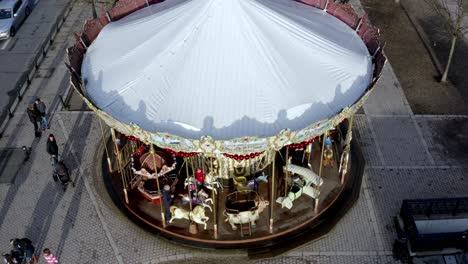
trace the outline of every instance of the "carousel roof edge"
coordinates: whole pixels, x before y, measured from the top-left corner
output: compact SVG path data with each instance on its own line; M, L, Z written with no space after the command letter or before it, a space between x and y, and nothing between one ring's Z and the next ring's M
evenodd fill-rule
M294 144L309 143L326 132L333 129L342 122L354 115L365 102L374 88L380 78L380 74L374 81L364 95L354 104L345 108L339 113L333 117L316 122L305 128L300 130L292 131L286 128L281 131L276 135L268 137L245 137L235 138L228 140L216 140L208 135L203 136L198 139L188 139L167 133L153 132L144 130L134 123L126 124L119 121L100 109L83 94L83 84L76 85L76 82L71 81L73 87L91 110L103 121L110 127L127 136L133 137L147 144L153 144L159 147L177 152L188 153L201 153L217 155L219 154L236 155L248 155L254 153L260 153L270 149L274 149L278 150L288 145Z

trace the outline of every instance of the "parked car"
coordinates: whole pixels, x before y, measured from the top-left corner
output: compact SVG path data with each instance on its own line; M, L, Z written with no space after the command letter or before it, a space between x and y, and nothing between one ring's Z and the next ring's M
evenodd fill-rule
M15 35L19 26L20 26L23 21L31 12L30 0L0 0L0 39L6 39Z

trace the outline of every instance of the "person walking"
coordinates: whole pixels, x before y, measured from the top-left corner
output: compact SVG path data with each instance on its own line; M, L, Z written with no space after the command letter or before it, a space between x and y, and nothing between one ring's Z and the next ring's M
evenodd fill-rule
M37 258L34 254L35 249L33 245L31 240L27 238L24 238L20 239L16 238L10 240L10 244L13 246L13 250L20 252L27 264L33 263L37 263Z
M39 129L40 123L42 119L40 112L37 110L35 108L33 104L29 105L28 104L27 112L30 122L34 125L34 129L35 137L39 137L41 136L41 132Z
M58 161L58 147L57 143L53 134L50 134L48 137L46 147L47 153L52 157L50 158L56 157Z
M47 118L46 109L46 105L39 99L41 98L37 98L35 99L34 108L40 113L41 119L41 125L42 131L46 131L45 130L50 128L49 123Z
M57 264L59 263L56 257L51 253L50 249L46 248L43 251L43 255L48 264Z
M53 134L50 134L48 137L46 146L46 150L47 152L50 156L50 160L52 168L52 173L53 179L55 182L60 178L57 178L61 175L59 175L57 170L60 166L59 158L58 153L58 146L55 138ZM64 191L65 189L66 188L64 184Z

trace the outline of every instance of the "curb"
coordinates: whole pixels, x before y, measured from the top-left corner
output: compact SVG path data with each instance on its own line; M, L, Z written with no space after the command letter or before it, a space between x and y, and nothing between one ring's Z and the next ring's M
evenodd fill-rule
M434 51L432 48L431 44L427 35L419 24L416 19L411 13L410 11L412 11L408 7L407 0L401 0L400 5L403 10L409 19L428 52L433 63L440 75L442 75L444 69L441 64Z
M15 87L21 87L15 91L17 91L17 95L11 105L6 107L6 112L0 114L1 121L0 128L0 138L2 137L5 130L9 122L14 115L17 107L23 98L24 95L28 89L34 77L34 75L39 68L48 51L61 27L73 8L73 6L76 0L72 0L67 2L61 14L57 18L54 24L46 37L43 42L39 51L35 56L32 61L27 68L28 68L17 82Z

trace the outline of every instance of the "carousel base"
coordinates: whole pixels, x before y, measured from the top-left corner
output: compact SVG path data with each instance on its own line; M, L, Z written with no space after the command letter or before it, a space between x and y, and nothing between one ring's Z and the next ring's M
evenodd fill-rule
M200 223L195 230L191 228L188 220L179 219L163 227L161 220L161 214L158 197L152 197L144 194L137 188L128 191L129 203L126 202L120 185L119 176L109 172L105 157L102 163L103 175L107 190L115 203L131 220L147 230L174 242L198 248L217 249L243 249L247 250L249 257L253 259L273 257L306 243L317 239L327 234L355 203L359 196L365 163L358 145L353 140L351 148L351 168L343 185L340 184L337 175L326 180L322 187L318 213L314 212L314 200L304 194L296 200L292 209L280 208L279 203L274 204L274 218L273 229L270 231L269 214L269 206L263 212L255 228L248 229L241 233L241 227L234 231L221 214L225 210L223 201L218 203L217 235L215 232L211 213L207 209L205 214L210 217L206 230ZM222 201L231 190L226 189L218 195L218 201ZM268 185L259 185L259 192L268 193ZM265 199L269 199L268 195Z

